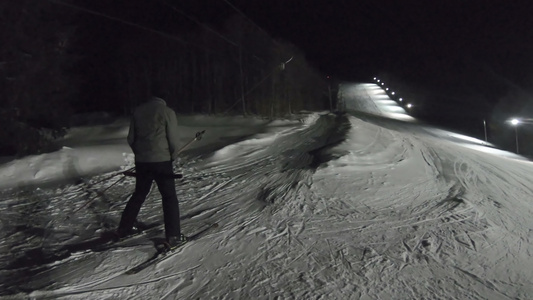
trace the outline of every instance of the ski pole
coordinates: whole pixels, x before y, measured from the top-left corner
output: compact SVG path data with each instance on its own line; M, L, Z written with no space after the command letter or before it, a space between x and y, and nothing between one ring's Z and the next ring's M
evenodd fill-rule
M103 190L101 191L97 191L95 196L83 205L77 209L72 212L75 213L79 211L85 207L89 205L97 199L100 194L102 194L118 183L124 180L127 177L125 177L118 179L118 180ZM67 219L69 218L67 215Z
M112 175L94 183L91 185L96 185L105 181L107 181L119 175L129 172L134 172L135 168L136 167L131 167L133 168L127 169L128 170L118 172Z
M79 208L72 213L76 213L96 200L100 194L102 194L109 189L129 176L134 177L136 176L135 167L130 168L124 171L118 172L97 182L92 185L98 184L102 182L107 181L121 174L125 176L101 191L97 191L95 196ZM205 129L196 133L195 137L188 142L188 143L178 150L178 154L186 149L195 141L200 141L203 136ZM177 179L182 178L182 174L174 174L173 177Z
M188 148L193 142L201 140L202 137L205 132L205 130L204 130L197 132L194 138L189 141L188 143L178 150L178 154L182 152Z
M194 138L192 139L178 150L178 154L179 154L188 148L193 142L201 140L202 137L206 130L203 130L196 133ZM118 175L122 175L135 177L135 167L132 167L132 168L119 172L115 174L96 183L94 184L102 183L100 182L106 181ZM182 178L178 176L177 176L174 178Z
M193 138L186 144L179 149L177 153L179 154L181 153L189 147L193 142L201 140L206 130L203 130L196 133L194 138ZM126 176L132 177L136 177L135 168L131 168L131 169L126 170L119 173L117 174L122 174ZM183 178L182 174L175 174L174 173L173 178L178 179Z

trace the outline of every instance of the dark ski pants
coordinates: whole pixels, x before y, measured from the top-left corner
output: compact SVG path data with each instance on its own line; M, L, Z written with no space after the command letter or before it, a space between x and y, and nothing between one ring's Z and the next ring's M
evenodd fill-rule
M179 205L175 188L172 165L170 160L165 162L136 162L136 182L135 191L129 200L123 212L118 231L124 233L130 231L133 226L141 207L150 191L152 183L155 180L162 198L163 210L165 227L165 231L167 238L171 236L179 236L181 232L180 227L180 220Z

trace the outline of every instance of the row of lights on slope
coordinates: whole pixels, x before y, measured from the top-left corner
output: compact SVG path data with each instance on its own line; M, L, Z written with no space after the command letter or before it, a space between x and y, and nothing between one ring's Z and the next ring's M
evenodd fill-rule
M533 119L527 119L513 118L506 121L511 124L515 129L516 149L516 153L519 153L518 129L518 126L522 124L533 124ZM384 87L386 84L376 77L374 77L374 79L380 87L385 89L384 90L388 93L389 89L390 88ZM483 121L485 137L485 141L488 141L486 121L484 119ZM413 107L413 105L409 103L405 105L408 109ZM392 91L391 90L391 95L394 96L396 92ZM403 103L403 99L400 97L398 101Z
M388 87L384 87L385 83L384 82L380 82L382 81L376 77L374 77L374 79L378 84L378 85L386 91L387 91L388 93L389 89ZM413 106L412 104L408 103L406 105L407 108L412 108ZM403 104L403 98L399 97L401 98L397 98L399 99L397 100ZM391 95L394 96L395 94L395 92L394 91L390 91Z
M506 122L510 123L515 129L516 149L516 153L519 153L518 129L518 126L522 124L533 124L533 119L512 118L512 119L507 120ZM384 87L385 85L386 84L376 77L373 77L374 81L376 81L379 86L387 92L389 91L389 87ZM484 129L485 133L485 141L487 141L487 133L486 122L487 121L483 120ZM408 109L413 107L413 105L409 103L405 105ZM398 100L399 102L403 103L403 98L399 97ZM389 93L393 96L395 95L395 94L394 90Z

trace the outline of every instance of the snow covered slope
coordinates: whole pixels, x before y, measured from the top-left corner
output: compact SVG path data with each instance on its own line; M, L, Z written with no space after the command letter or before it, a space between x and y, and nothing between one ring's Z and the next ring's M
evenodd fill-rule
M84 250L83 245L107 228L114 228L135 182L128 178L98 197L98 201L74 213L108 183L93 184L109 174L92 177L89 184L69 184L53 188L4 190L0 204L1 295L23 299L318 299L530 299L533 294L533 220L531 163L517 156L485 146L482 142L445 131L414 124L406 114L392 115L383 112L395 111L391 102L385 108L379 104L382 99L371 85L344 86L370 95L364 98L345 90L346 104L361 107L372 107L373 111L351 112L346 114L308 113L294 120L272 123L242 119L238 121L213 119L210 128L205 116L200 123L188 118L181 126L190 127L189 136L198 128L217 131L217 138L208 139L185 154L179 167L186 177L177 183L184 232L191 232L207 223L219 222L220 230L185 246L170 259L134 275L122 274L130 267L154 254L153 239L163 236L162 227L121 247L99 252ZM144 222L162 224L160 197L155 188L138 216ZM57 257L58 249L69 250ZM132 154L124 152L128 162Z

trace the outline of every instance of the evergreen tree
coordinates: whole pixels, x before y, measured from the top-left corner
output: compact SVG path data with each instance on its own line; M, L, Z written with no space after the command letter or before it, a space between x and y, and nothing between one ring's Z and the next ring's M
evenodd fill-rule
M52 133L57 134L67 125L66 121L69 116L72 97L77 89L68 71L75 57L68 52L71 39L74 32L73 27L65 24L66 16L59 11L60 7L53 4L48 1L32 0L0 1L0 40L2 44L0 51L0 113L1 125L3 129L0 133L0 140L4 142L0 148L0 154L7 155L38 153L50 147L50 138L46 138L43 133L45 129L50 129Z

